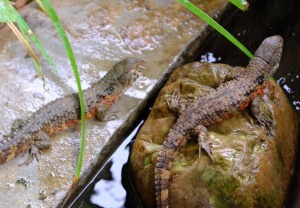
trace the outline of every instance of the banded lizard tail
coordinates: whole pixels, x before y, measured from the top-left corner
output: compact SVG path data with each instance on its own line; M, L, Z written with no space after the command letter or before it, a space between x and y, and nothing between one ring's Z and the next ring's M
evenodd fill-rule
M72 126L73 126L81 121L79 99L77 93L75 93L55 100L49 103L34 113L26 120L16 120L13 125L10 134L4 136L0 143L0 165L10 160L27 151L29 152L29 156L25 163L27 165L32 162L35 157L38 160L37 156L40 150L50 147L50 140L49 136ZM101 80L95 83L90 88L83 90L86 116L86 120L96 116L99 120L103 120L105 113L118 99L122 94L141 74L145 67L145 63L144 60L137 58L128 58L114 65L113 69L109 71Z
M168 207L170 173L171 163L180 149L191 134L197 133L199 145L199 154L202 147L213 160L212 155L209 145L205 143L207 130L206 127L220 122L223 120L232 116L238 112L244 110L257 95L262 94L267 82L272 74L275 72L279 65L283 44L283 39L279 36L273 36L265 39L256 51L254 58L251 59L245 71L241 72L238 76L231 80L222 84L213 91L207 94L200 96L186 106L182 111L175 123L171 128L158 155L155 171L155 183L157 207ZM259 119L253 111L252 115ZM178 100L178 94L173 99ZM260 122L265 123L262 119Z

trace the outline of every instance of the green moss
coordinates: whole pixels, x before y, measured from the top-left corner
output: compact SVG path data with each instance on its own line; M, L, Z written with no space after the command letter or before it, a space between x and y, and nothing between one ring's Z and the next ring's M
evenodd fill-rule
M223 157L215 157L215 164L219 164L218 165L223 171L227 171L230 170L230 165L231 165L229 161Z
M240 182L229 174L228 172L228 174L224 171L217 171L213 169L208 169L202 174L202 178L205 183L205 185L209 191L209 194L210 192L212 198L210 199L212 204L217 207L230 207L230 205L234 204L233 199L235 198L231 197L235 194L236 188L237 190L240 186Z
M144 167L145 167L151 164L151 158L152 157L149 156L145 157L144 162Z
M164 125L163 127L162 125L161 132L166 135L167 135L170 129L170 127L166 125Z

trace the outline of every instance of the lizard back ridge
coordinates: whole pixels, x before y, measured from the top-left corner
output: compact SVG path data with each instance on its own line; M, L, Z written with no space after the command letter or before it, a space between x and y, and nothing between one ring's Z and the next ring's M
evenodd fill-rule
M29 151L29 157L25 164L29 164L34 158L38 159L36 151L49 147L48 136L75 125L81 121L79 100L77 92L50 102L34 113L26 120L16 120L14 123L10 134L3 136L3 138L0 142L0 164L2 164L13 159L24 152ZM114 104L123 93L141 74L141 73L145 68L145 61L139 58L130 57L114 65L113 69L107 72L107 74L99 81L91 85L91 87L83 91L86 116L86 120L99 115L97 115L99 108L103 114Z
M169 206L169 192L170 170L172 162L179 150L188 138L187 138L193 131L197 132L199 136L198 140L205 139L207 130L206 127L213 124L218 123L232 116L239 111L245 109L256 96L263 93L263 90L266 86L266 81L268 81L270 76L275 72L279 65L283 44L283 39L279 36L273 36L265 39L256 51L255 57L251 59L247 67L247 69L234 79L222 84L213 92L200 96L188 105L178 118L176 122L169 131L168 135L163 144L158 156L155 171L155 186L157 207L163 207L164 208ZM206 146L206 148L202 146L211 157L212 158L209 147Z

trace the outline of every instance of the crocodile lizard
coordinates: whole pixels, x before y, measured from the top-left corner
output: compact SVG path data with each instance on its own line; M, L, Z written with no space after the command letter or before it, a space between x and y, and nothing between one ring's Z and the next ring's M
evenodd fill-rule
M79 100L77 92L55 100L49 103L34 113L26 120L16 120L13 124L10 134L3 136L3 140L0 141L0 165L14 158L23 153L28 152L29 154L28 158L24 164L28 165L35 157L38 161L38 153L43 149L47 148L51 145L49 136L75 125L81 121ZM145 67L145 62L141 59L131 57L119 62L100 80L87 89L83 91L86 114L84 118L89 119L96 116L99 120L103 120L106 112L118 99L122 94L141 74Z
M186 106L179 110L180 114L174 125L170 129L161 149L158 154L155 170L155 187L157 207L169 207L169 192L170 170L172 162L179 150L192 135L197 135L199 146L199 155L202 147L213 161L212 153L209 144L206 143L207 131L206 127L220 122L232 116L238 112L243 110L254 100L260 97L256 95L262 94L267 82L272 74L276 71L279 66L283 44L283 39L279 36L273 36L265 39L256 51L254 57L250 61L245 71L243 71L231 80L223 83L212 92L203 95L196 98ZM179 93L174 94L171 102L167 102L170 108L179 107ZM268 124L257 111L252 111L253 116L261 123ZM259 102L252 102L253 104ZM252 109L258 109L254 107Z

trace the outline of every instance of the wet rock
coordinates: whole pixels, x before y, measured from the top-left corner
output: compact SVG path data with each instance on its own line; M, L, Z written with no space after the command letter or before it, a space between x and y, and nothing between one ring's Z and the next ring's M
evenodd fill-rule
M106 74L115 63L127 57L133 56L142 58L147 62L145 70L140 80L134 84L111 110L117 114L118 119L106 122L100 122L95 119L89 120L86 124L86 136L82 172L78 184L71 197L76 198L76 194L80 193L109 158L126 137L124 132L128 132L147 103L160 87L173 68L194 56L199 44L203 42L210 31L204 22L177 2L172 0L161 1L157 0L143 1L69 1L53 0L51 3L63 24L72 46L78 67L83 90L87 88ZM1 41L0 48L0 92L1 96L0 103L1 112L0 123L0 134L5 135L10 133L12 125L17 118L25 120L33 113L53 100L77 92L76 84L67 55L53 24L49 18L39 7L34 1L20 9L20 14L26 20L32 31L39 39L58 68L58 74L50 67L45 58L36 51L46 80L46 91L41 79L35 79L36 70L33 62L28 57L27 52L8 26L1 27L0 37ZM72 184L77 164L80 142L80 124L51 137L52 147L42 152L39 163L35 162L27 166L18 166L24 162L24 158L19 157L0 166L0 176L1 192L0 197L1 207L24 207L24 203L37 207L57 207L65 197ZM228 1L224 0L198 0L192 1L210 16L217 18L224 9ZM21 184L16 184L18 176L26 177L31 181L30 186L25 190ZM39 200L40 190L44 190L48 197L44 200ZM19 121L14 124L14 128L24 124ZM51 194L54 190L58 190L56 195Z
M294 163L297 144L298 128L297 117L280 87L270 80L263 96L264 102L260 105L271 110L265 112L273 115L276 124L275 133L275 139L271 136L266 128L258 124L248 109L218 124L208 127L208 142L210 143L215 162L211 161L209 157L204 151L198 157L198 145L196 139L192 139L180 150L171 166L170 199L170 207L282 207L291 178ZM157 156L163 142L167 135L170 128L176 120L176 113L169 110L165 99L176 89L180 90L182 99L189 100L216 87L227 79L240 68L235 68L222 64L212 64L196 62L181 67L174 72L158 96L149 117L140 131L134 144L130 161L130 167L133 179L140 197L146 207L155 207L154 170Z

